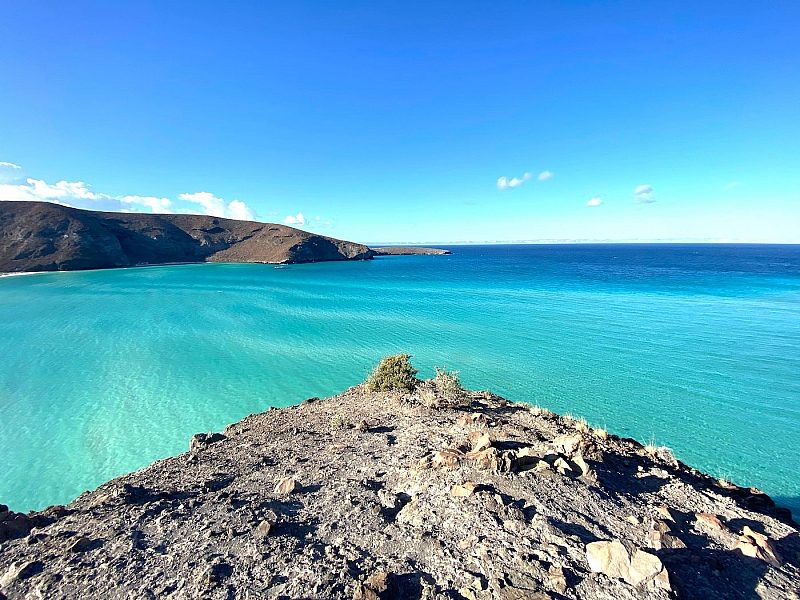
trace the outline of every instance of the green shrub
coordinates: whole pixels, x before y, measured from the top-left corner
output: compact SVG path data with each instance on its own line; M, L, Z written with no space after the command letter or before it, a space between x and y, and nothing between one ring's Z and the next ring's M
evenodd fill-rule
M457 402L463 398L465 391L461 384L458 371L453 371L449 372L439 367L434 368L436 372L433 381L437 394L446 401L452 403Z
M370 391L412 391L416 387L417 381L415 377L418 371L410 364L410 355L406 354L399 354L394 356L384 357L365 382L366 388Z

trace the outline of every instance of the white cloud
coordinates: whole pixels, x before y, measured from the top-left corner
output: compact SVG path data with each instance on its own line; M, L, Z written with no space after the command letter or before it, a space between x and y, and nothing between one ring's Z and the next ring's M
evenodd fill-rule
M173 200L163 197L135 195L116 196L93 191L85 182L62 180L52 184L42 180L29 178L13 183L0 183L0 200L15 201L44 201L79 208L108 211L133 212L146 212L163 214L176 213L204 214L242 220L255 220L254 212L241 200L226 201L208 192L187 193L179 195L179 199L198 206L191 207L175 206Z
M215 196L209 192L196 192L194 193L181 193L178 198L187 202L199 204L203 209L203 214L219 217L224 217L226 206L224 200Z
M5 168L9 169L20 170L21 168L22 167L14 163L2 161L0 161L0 168Z
M84 182L71 182L63 180L51 185L42 180L27 178L24 183L16 184L0 184L0 200L19 201L46 201L71 206L73 201L88 200L92 201L103 200L111 197L92 192Z
M519 178L516 177L508 178L504 176L499 177L496 183L498 190L513 189L519 187L532 178L532 173L526 172Z
M171 212L172 202L169 198L161 198L149 196L145 196L127 195L129 196L124 196L119 199L123 204L132 205L134 208L140 206L149 209L150 212L161 214L166 214Z
M194 193L183 193L178 196L180 200L197 204L201 206L203 210L198 214L204 214L212 216L244 220L251 220L255 219L253 211L243 201L237 200L233 200L226 204L225 200L215 196L209 192L196 192Z
M603 201L600 197L593 197L587 201L586 205L590 207L596 207L601 205Z
M227 213L229 218L241 220L251 221L255 220L255 216L252 210L247 205L245 202L238 200L232 200L228 205Z
M555 176L554 175L551 171L545 170L538 175L537 179L541 182L546 181L551 179Z
M301 226L306 224L306 220L302 212L298 212L297 215L289 215L284 219L284 223L288 225L301 225Z
M653 187L647 184L643 184L638 186L634 190L634 195L636 202L641 203L652 203L656 201L654 197L655 193Z

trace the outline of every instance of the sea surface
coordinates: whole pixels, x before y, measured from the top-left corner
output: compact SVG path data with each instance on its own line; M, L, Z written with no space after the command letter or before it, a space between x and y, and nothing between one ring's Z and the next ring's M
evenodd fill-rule
M422 375L431 376L435 365L459 370L466 385L579 416L614 433L671 447L681 461L737 483L757 486L800 514L800 246L654 245L452 246L452 256L381 257L373 261L286 266L206 264L0 277L0 501L18 511L65 502L111 478L186 450L192 433L218 430L248 414L336 393L362 381L382 355L410 352Z

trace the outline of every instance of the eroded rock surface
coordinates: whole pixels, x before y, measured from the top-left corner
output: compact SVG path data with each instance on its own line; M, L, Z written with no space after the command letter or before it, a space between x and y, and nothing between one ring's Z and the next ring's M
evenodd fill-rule
M333 398L250 416L216 436L195 436L191 451L110 482L68 505L20 517L3 507L1 522L11 523L0 543L0 598L426 598L471 599L796 598L799 581L800 539L790 516L757 491L722 484L676 461L670 454L588 428L585 424L482 392L466 394L459 405L428 409L415 394L367 393L361 385Z

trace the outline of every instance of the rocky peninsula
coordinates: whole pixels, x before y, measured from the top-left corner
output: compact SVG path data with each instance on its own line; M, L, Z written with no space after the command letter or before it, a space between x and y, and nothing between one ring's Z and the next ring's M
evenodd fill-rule
M439 248L412 246L387 246L373 248L376 256L406 255L447 255L451 254L451 251Z
M375 254L368 246L310 233L283 225L227 219L203 215L114 213L83 210L45 202L18 202L0 201L0 272L24 272L95 269L174 263L205 262L301 263L308 262L371 259Z
M455 375L440 371L433 380L399 384L375 377L330 399L310 398L299 405L250 416L218 433L194 435L187 453L161 461L84 493L70 504L24 515L0 507L0 598L208 598L487 599L796 598L800 580L800 536L791 516L758 490L716 480L677 461L668 449L650 447L590 427L586 422L523 403L511 403L491 393L464 391Z

